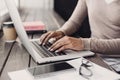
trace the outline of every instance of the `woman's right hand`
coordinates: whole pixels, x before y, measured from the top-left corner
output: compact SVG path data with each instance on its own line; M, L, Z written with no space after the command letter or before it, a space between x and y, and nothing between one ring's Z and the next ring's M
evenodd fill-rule
M63 32L61 31L50 31L44 34L40 37L40 43L41 45L45 45L48 41L50 38L55 38L57 40L63 37L64 36L65 36Z

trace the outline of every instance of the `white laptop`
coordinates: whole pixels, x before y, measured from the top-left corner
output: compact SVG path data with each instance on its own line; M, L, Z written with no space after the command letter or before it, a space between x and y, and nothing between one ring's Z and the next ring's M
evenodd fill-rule
M37 41L33 40L32 42L29 40L27 35L24 29L23 24L22 22L18 11L13 0L4 0L8 9L8 10L10 14L10 16L13 22L14 22L15 28L17 32L18 36L20 39L22 43L29 53L33 58L36 62L40 64L40 63L44 63L58 61L73 59L81 57L89 56L93 56L94 54L93 52L87 51L83 51L77 52L69 50L70 51L66 51L59 53L51 52L47 50L47 47L49 46L40 46L39 44L39 40L35 40ZM50 45L49 43L48 45Z

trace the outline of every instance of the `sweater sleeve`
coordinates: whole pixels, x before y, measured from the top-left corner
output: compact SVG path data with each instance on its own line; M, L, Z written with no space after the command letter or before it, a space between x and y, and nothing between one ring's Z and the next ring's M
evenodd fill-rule
M114 39L102 39L88 38L83 38L81 39L83 42L85 51L86 50L90 50L94 52L106 54L112 54L112 55L116 54L120 54L120 38Z
M79 0L75 9L72 15L68 21L57 31L62 31L63 33L67 35L71 35L73 33L77 30L78 30L81 24L87 15L87 8L85 0Z

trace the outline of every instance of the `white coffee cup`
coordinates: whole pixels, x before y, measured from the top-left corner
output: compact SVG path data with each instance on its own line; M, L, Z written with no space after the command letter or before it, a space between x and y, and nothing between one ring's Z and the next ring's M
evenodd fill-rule
M2 26L5 39L6 42L14 42L16 40L17 36L17 34L13 24L13 22L4 22Z

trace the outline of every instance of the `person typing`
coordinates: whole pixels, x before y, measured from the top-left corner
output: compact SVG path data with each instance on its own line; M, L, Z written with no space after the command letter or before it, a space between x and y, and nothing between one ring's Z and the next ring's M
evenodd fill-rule
M104 0L79 0L77 5L72 15L68 21L59 29L55 31L50 31L42 35L40 38L41 45L45 45L51 37L56 39L56 42L48 49L51 51L59 52L65 50L69 50L67 49L78 51L84 50L88 50L99 53L108 54L120 54L120 14L120 0L110 0L112 1ZM89 21L91 30L91 38L80 38L70 37L71 33L72 34L80 28L80 26L85 18L87 16L89 17Z

